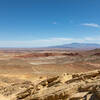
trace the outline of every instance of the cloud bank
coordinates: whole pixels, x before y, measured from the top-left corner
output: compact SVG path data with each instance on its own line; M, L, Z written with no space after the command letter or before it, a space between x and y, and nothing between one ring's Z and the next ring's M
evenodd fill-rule
M94 37L96 38L92 37L86 37L84 38L56 38L42 39L38 40L24 41L0 41L0 47L43 47L50 46L59 45L71 43L99 43L100 45L100 37Z

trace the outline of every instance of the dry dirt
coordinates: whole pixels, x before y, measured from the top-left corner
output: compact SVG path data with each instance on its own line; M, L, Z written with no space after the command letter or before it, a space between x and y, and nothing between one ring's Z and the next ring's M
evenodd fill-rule
M43 50L23 49L0 49L0 100L100 100L100 69L100 50L98 49L93 50L89 51L78 51L58 50Z

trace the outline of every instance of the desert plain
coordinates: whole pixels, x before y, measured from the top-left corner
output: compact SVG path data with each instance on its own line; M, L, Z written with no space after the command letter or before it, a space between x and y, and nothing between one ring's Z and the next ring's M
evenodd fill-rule
M0 49L0 100L100 100L100 49L88 50L80 50L52 49L41 49L35 50L35 49L15 48L4 48Z

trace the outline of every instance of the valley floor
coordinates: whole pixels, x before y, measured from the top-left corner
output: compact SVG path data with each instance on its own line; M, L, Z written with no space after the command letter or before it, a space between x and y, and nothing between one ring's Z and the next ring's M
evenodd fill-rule
M55 51L51 50L47 51L43 50L44 51L24 50L0 50L0 98L2 98L2 100L100 100L99 96L100 96L99 88L100 86L99 82L100 80L100 70L99 72L100 66L100 55L99 57L100 50L95 49L97 50L83 51L68 51L64 50L60 51ZM92 98L92 97L96 99L85 99L88 98ZM80 90L78 89L82 89L82 91Z

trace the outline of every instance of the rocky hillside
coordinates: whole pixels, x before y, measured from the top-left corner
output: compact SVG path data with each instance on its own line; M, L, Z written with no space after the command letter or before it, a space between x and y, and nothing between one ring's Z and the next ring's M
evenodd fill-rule
M37 80L30 82L32 81L19 80L15 80L10 78L10 79L5 77L1 77L0 80L0 96L2 99L3 100L100 100L100 70L95 70L97 71L92 71L84 73L69 74L65 73L63 75L59 76L55 76L50 78L44 79L41 78Z

